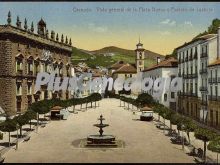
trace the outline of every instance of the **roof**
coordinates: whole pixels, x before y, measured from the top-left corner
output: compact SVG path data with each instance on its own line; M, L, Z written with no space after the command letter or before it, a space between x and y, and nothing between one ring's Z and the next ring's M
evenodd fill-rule
M144 107L139 110L144 111L152 111L152 108L151 108L147 106Z
M172 57L167 59L166 59L162 61L158 64L156 64L143 70L143 72L149 71L155 69L159 68L163 68L172 67L170 68L174 67L178 67L178 63L177 59L176 59Z
M63 109L63 108L59 106L55 106L50 109L52 110L59 110Z
M115 71L113 74L124 73L137 73L136 67L134 65L130 64L126 63L128 64L125 64Z
M220 65L220 59L218 59L212 63L208 65L208 67L217 66L215 65Z
M218 34L208 34L198 37L194 38L194 39L187 43L185 43L182 45L176 48L177 49L179 49L191 44L191 43L201 40L206 40L216 36Z
M143 44L139 42L136 46L143 46Z
M38 25L46 25L45 21L41 18L41 19L38 23Z
M118 69L124 65L128 63L125 62L123 61L119 61L109 67L109 69Z

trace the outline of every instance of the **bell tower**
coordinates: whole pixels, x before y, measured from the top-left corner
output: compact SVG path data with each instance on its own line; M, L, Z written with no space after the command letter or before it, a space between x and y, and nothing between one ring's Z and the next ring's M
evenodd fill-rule
M143 45L140 41L140 36L139 38L139 42L136 46L135 53L136 51L136 63L137 73L142 71L144 70L144 66L145 54L144 55L145 48L144 50Z

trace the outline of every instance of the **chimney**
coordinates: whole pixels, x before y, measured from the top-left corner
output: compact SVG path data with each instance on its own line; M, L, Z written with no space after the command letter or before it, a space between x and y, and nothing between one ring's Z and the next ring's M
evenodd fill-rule
M157 66L160 62L160 57L157 57Z
M217 34L218 32L217 41L217 59L219 59L220 53L220 44L219 46L220 42L220 27L218 27L218 31Z

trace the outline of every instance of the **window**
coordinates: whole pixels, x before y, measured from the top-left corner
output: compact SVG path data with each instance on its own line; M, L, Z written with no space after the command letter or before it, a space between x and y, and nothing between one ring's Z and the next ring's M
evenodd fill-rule
M142 65L142 61L139 61L139 65Z
M216 111L216 126L218 126L218 119L219 121L218 116L218 111Z
M167 101L167 94L164 94L164 101Z
M171 92L171 98L175 98L175 92Z
M20 83L17 83L16 88L16 95L18 96L22 95L22 88Z
M32 94L32 84L30 83L28 83L27 88L27 94L30 95Z
M23 66L21 61L16 61L16 71L19 72L17 71L22 71L23 70Z
M139 56L139 58L142 59L142 53L140 51Z
M28 68L28 74L32 74L33 72L33 63L28 62L28 63L27 66L28 64L27 70Z

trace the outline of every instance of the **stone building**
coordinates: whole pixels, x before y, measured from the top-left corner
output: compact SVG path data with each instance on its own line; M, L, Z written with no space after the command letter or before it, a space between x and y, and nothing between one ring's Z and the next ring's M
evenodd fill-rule
M28 106L33 102L45 99L56 98L66 99L70 97L70 92L63 91L55 92L46 90L46 86L42 86L40 91L36 93L34 91L34 87L37 73L42 72L48 72L55 71L57 76L63 77L66 76L71 76L71 64L72 46L71 40L66 37L64 38L63 34L59 38L59 34L55 34L53 30L49 33L45 21L41 18L37 25L37 33L35 33L33 21L29 27L26 18L22 27L19 17L17 17L16 27L12 25L11 13L9 11L8 15L7 24L3 25L0 25L0 106L5 110L6 114L10 116L18 113L22 113L27 110Z

